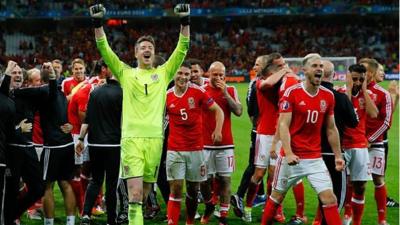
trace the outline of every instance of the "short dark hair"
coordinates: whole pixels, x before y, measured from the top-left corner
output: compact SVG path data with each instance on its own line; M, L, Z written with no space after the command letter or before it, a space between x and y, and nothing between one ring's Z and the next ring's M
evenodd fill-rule
M354 65L350 65L349 70L350 72L365 73L366 71L366 69L364 65L360 64L352 64Z
M265 63L261 69L261 74L263 75L270 71L270 70L274 68L274 60L282 58L282 55L280 53L276 52L270 54L269 55L261 56L264 61L265 59Z
M204 68L203 61L199 59L193 58L189 58L191 59L185 60L187 61L192 65L199 65L202 69Z
M94 76L100 73L101 73L102 69L102 67L104 67L108 68L108 67L102 59L99 59L99 60L95 62L95 65L93 71L94 75L93 73Z
M151 43L152 43L152 44L155 48L155 42L153 37L149 35L146 35L139 37L135 44L135 48L138 47L141 42L147 41Z
M186 67L190 69L191 69L191 65L193 65L187 60L185 60L181 65L181 67Z

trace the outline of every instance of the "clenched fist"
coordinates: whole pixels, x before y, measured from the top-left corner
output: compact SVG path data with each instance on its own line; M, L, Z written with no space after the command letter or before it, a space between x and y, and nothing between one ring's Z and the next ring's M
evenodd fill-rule
M175 14L177 14L180 18L180 22L182 26L186 26L190 24L190 4L177 4L174 9Z
M89 8L89 12L92 19L93 26L96 28L99 28L103 26L103 19L106 13L106 11L105 7L101 4L98 4L94 5Z

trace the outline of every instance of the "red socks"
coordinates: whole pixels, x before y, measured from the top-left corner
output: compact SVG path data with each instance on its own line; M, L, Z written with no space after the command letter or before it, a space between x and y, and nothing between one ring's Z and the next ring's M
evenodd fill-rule
M387 185L383 184L379 186L375 186L375 199L377 204L378 218L378 223L381 223L386 220L386 203L387 193L386 186Z
M364 199L364 195L361 195L353 194L351 201L353 213L353 225L361 225L361 221L364 209L364 203L365 203Z
M220 217L223 218L227 218L230 206L230 204L220 203Z
M293 187L293 191L296 202L296 216L301 217L305 216L304 215L304 186L302 180L301 182L297 184Z
M318 204L316 215L315 217L312 225L320 225L322 221L322 217L321 213L320 204Z
M279 204L275 203L271 198L268 198L266 205L265 203L264 211L262 216L261 225L272 225L273 223L273 219L276 213L277 207L278 209Z
M197 202L197 198L192 198L187 195L186 196L186 213L187 215L186 220L186 224L194 224L195 216L198 204Z
M328 205L330 206L324 205L323 208L324 216L326 221L328 225L340 225L342 224L342 220L341 220L339 212L337 206L337 204L333 204L335 205Z
M74 192L76 200L76 204L79 210L79 214L82 215L84 202L84 196L85 194L83 190L80 178L75 178L70 181L70 184Z
M180 217L181 199L174 198L174 195L170 194L169 199L167 206L167 211L168 225L178 225L179 217Z
M353 189L351 184L348 183L346 187L345 206L344 204L344 215L350 217L352 216L352 209L351 198L353 193Z

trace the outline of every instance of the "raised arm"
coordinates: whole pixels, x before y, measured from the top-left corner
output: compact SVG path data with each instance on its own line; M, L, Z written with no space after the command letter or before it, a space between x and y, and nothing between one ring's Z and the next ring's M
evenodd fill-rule
M12 72L15 68L17 65L17 63L16 62L9 60L11 61L8 61L7 67L5 71L3 80L1 84L0 91L0 93L4 94L5 96L9 96Z
M173 52L165 64L167 75L167 80L168 82L173 79L173 77L180 66L184 60L185 57L189 48L190 34L190 4L179 4L174 8L174 12L180 17L180 22L181 24L179 40L177 45Z
M241 116L242 112L242 106L239 100L236 89L232 89L234 90L233 97L228 91L228 89L226 85L223 91L225 99L226 99L229 105L231 112L232 112L237 116Z
M93 26L96 28L94 29L97 47L104 61L110 69L115 77L120 80L123 74L123 69L128 66L121 61L117 55L113 52L108 43L103 27L103 19L105 15L106 10L102 4L97 4L90 7L89 11L92 18Z
M366 111L368 115L372 118L377 118L379 112L375 104L371 98L369 94L369 92L367 88L366 80L364 80L362 87L362 91L364 96L365 102Z

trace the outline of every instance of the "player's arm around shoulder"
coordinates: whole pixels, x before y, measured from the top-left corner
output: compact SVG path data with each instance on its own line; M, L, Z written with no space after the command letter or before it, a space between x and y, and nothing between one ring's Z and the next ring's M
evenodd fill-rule
M168 78L167 80L170 81L176 73L176 72L184 60L185 57L189 48L190 38L190 4L178 4L174 9L175 14L179 15L181 25L179 39L176 47L171 55L165 64L166 70Z
M96 4L89 8L90 15L92 19L92 23L94 27L96 42L97 47L104 61L110 69L115 77L116 77L119 81L123 73L123 71L126 66L113 51L109 45L104 30L103 26L103 22L106 12L105 7L101 4Z

